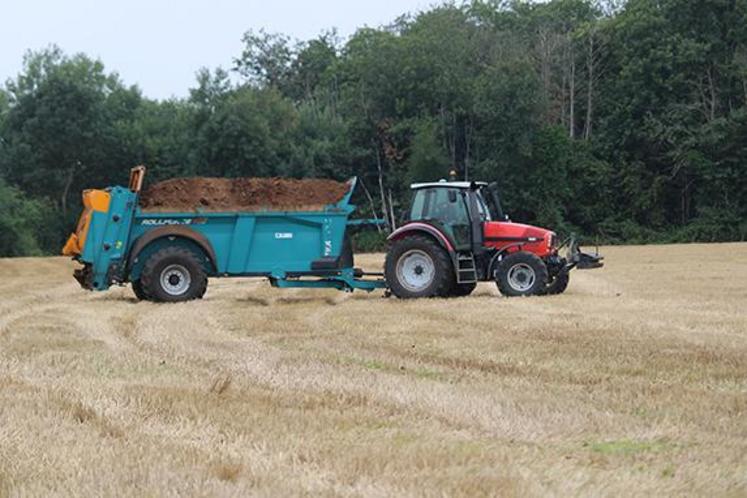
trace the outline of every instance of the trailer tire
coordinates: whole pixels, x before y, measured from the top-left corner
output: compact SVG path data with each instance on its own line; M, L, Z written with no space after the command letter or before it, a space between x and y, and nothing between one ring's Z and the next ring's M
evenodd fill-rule
M552 280L552 281L547 284L542 294L549 295L554 295L561 294L567 289L569 282L569 271L560 271Z
M180 247L165 247L151 255L144 264L140 280L144 294L147 299L158 302L182 302L202 298L207 289L207 276L197 256L190 250Z
M451 259L446 251L431 237L423 235L412 235L393 242L387 253L385 265L385 278L391 292L396 296L403 299L441 297L447 297L454 286L454 274Z
M541 294L545 289L548 279L548 272L545 264L537 255L527 252L521 251L507 255L498 264L495 276L497 286L502 295L509 297L529 296Z

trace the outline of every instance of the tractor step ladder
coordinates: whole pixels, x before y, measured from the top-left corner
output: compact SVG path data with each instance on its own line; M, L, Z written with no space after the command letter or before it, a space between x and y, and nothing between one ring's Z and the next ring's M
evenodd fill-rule
M462 284L477 282L476 266L473 254L471 253L457 253L457 283Z

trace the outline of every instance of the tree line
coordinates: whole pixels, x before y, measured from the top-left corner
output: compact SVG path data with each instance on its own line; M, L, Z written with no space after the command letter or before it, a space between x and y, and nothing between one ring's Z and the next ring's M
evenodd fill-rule
M282 34L251 30L243 35L243 49L230 68L201 69L187 98L154 101L85 54L67 55L55 46L26 55L21 73L0 88L0 256L55 253L74 224L80 208L80 190L125 183L130 165L147 164L151 181L180 176L279 176L345 179L355 174L363 180L366 195L359 210L394 223L409 201L409 182L443 178L452 167L464 179L497 181L511 219L543 225L605 243L744 240L747 235L747 0L631 0L622 4L609 0L554 0L541 4L518 1L475 1L458 5L447 3L414 15L407 14L379 29L363 28L344 41L333 31L299 43Z

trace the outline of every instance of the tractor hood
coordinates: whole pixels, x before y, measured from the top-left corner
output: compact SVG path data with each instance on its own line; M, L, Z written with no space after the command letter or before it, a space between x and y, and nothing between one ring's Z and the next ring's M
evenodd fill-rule
M485 234L486 239L501 239L496 241L506 242L510 241L521 242L533 242L545 240L549 237L556 237L553 231L535 226L511 222L489 222L485 224Z
M505 221L496 221L484 223L484 232L485 244L499 249L515 245L526 245L528 250L541 257L547 256L556 251L557 236L553 231L538 227L524 224Z

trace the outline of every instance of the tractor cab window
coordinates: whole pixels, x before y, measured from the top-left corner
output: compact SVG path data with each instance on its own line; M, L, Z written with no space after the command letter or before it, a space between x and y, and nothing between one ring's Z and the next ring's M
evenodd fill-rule
M460 245L470 243L470 220L465 199L464 192L460 189L438 187L436 188L421 189L417 191L413 200L410 216L412 221L425 220L439 223L448 234Z
M476 202L481 222L487 222L492 221L491 213L487 203L485 201L481 193L476 193Z
M425 205L426 193L428 191L420 189L416 191L413 199L409 219L413 221L421 220L424 218L423 214L423 210Z

